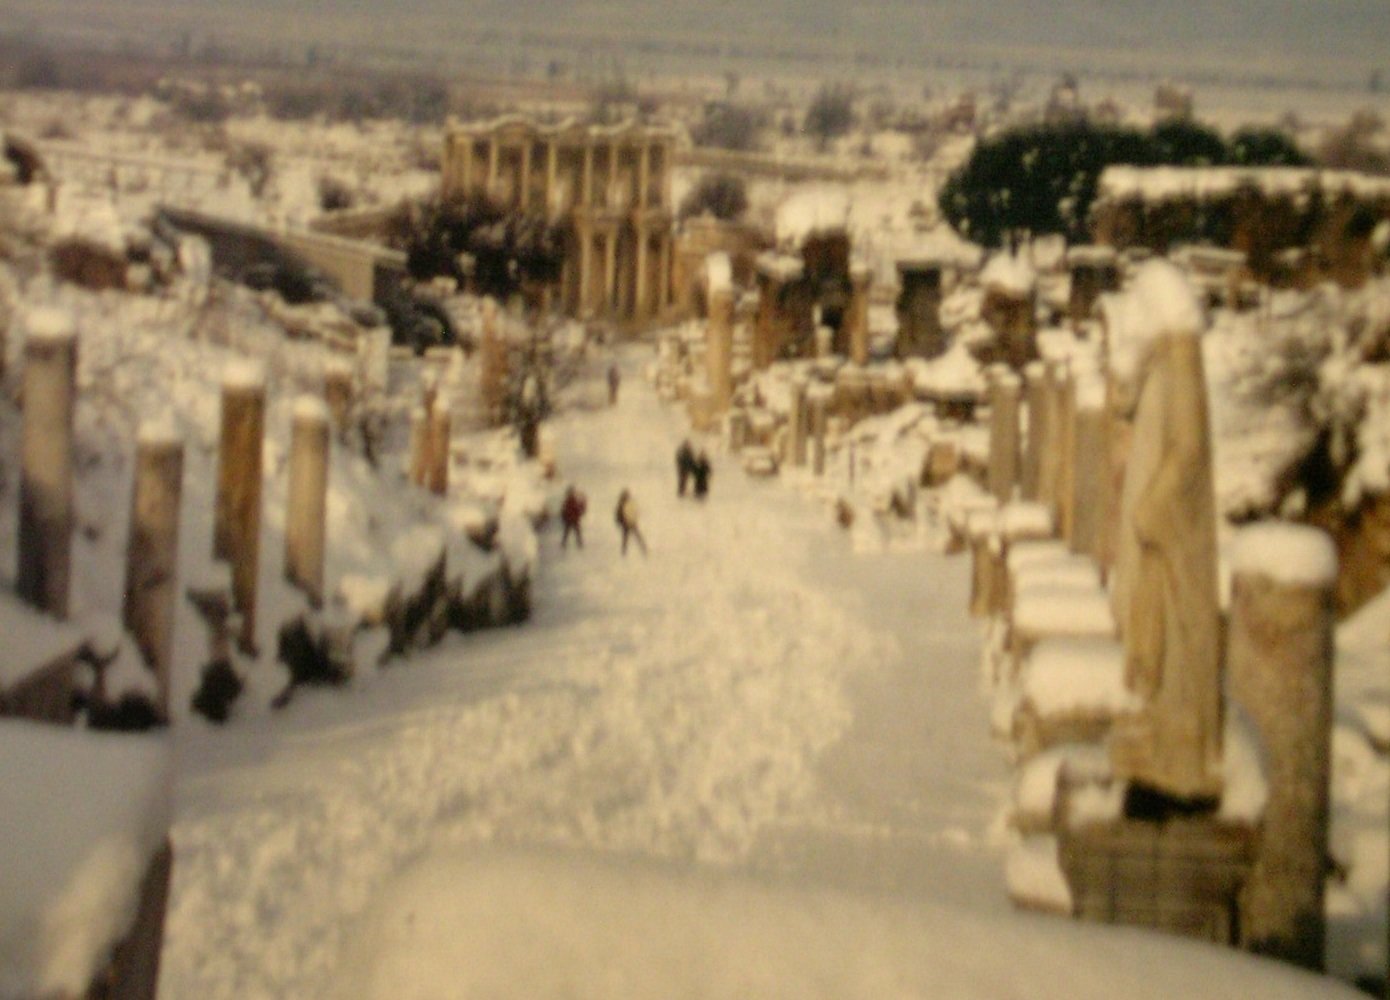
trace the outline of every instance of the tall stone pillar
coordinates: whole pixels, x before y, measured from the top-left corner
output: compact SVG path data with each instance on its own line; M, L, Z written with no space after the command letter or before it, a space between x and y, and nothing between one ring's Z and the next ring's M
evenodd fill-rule
M558 144L556 138L552 137L546 140L546 168L545 201L547 218L553 221L560 213L561 203L557 186L558 166Z
M581 318L587 317L592 307L592 270L593 232L588 220L580 222L577 228L577 237L579 244L578 309Z
M587 208L593 206L593 172L595 151L592 138L586 137L583 149L582 184L578 204L582 207Z
M733 321L733 291L731 287L710 289L707 343L708 376L716 412L722 413L729 408L732 398L732 343Z
M475 152L475 144L474 137L470 133L462 137L458 145L462 147L462 182L461 193L465 196L470 196L473 192L475 170L474 166Z
M1002 365L991 372L990 400L991 404L990 451L988 474L989 491L1002 505L1010 501L1018 481L1019 465L1019 378Z
M851 297L845 322L847 326L847 353L850 360L857 365L863 366L868 364L869 356L869 294L872 278L871 272L866 268L857 267L851 270Z
M532 138L528 135L521 146L520 155L520 176L516 202L524 212L529 206L530 201L533 145Z
M76 395L77 336L72 315L57 309L35 309L27 315L26 330L19 517L18 561L16 587L20 597L37 608L61 619L68 615L71 566L71 540L74 518L73 481L73 432Z
M407 452L408 461L407 476L409 482L414 486L421 487L425 486L428 476L427 472L429 457L429 419L428 410L422 406L411 409L410 418L409 441Z
M1042 408L1043 416L1040 443L1038 483L1038 501L1048 507L1054 517L1054 524L1058 513L1057 497L1062 458L1062 429L1060 425L1061 414L1062 362L1045 362L1043 379Z
M293 411L285 533L285 577L304 593L312 607L319 608L323 604L326 545L326 522L329 449L329 425L327 408L316 398L307 395L297 401Z
M604 204L609 211L621 211L625 206L618 204L616 197L620 148L616 140L609 140L607 147L608 166L606 190Z
M645 320L650 314L648 307L649 231L644 221L639 221L636 227L636 236L633 310L635 319ZM645 148L643 147L645 162Z
M241 619L239 645L246 652L255 652L256 600L259 555L265 398L265 378L263 370L257 365L245 364L230 369L223 377L217 501L215 511L214 557L228 562L231 568L234 606Z
M1027 419L1027 434L1021 481L1023 500L1036 501L1040 499L1040 489L1042 458L1047 430L1046 370L1041 362L1035 362L1025 367Z
M1311 527L1269 523L1241 529L1235 547L1227 661L1231 696L1245 711L1258 734L1268 788L1253 869L1242 893L1240 927L1243 947L1315 970L1323 969L1325 937L1324 892L1328 843L1333 696L1334 600L1337 566L1334 546L1326 533Z
M1056 520L1061 538L1071 544L1075 533L1076 424L1076 379L1070 367L1064 367L1061 371L1061 381L1058 388L1058 404L1057 408L1060 450L1056 482Z
M168 719L178 567L178 536L184 451L182 442L170 423L152 422L141 425L137 437L133 492L127 548L123 621L156 679L157 705L163 718Z
M331 416L333 425L341 440L345 439L351 417L353 386L353 374L351 365L344 361L335 359L325 365L324 378L324 398Z
M1075 388L1074 472L1073 476L1072 533L1069 539L1071 551L1099 559L1102 546L1102 536L1107 510L1107 480L1110 475L1108 457L1110 452L1109 427L1105 405L1105 384L1098 374L1091 374L1078 379Z
M650 169L650 156L651 148L649 143L644 141L639 148L638 189L636 200L636 207L639 212L645 212L650 206L649 191Z
M788 432L788 455L791 465L798 468L806 466L806 443L807 411L806 403L807 383L803 378L795 377L790 384L790 403Z
M659 268L657 279L654 311L655 315L663 315L670 303L670 290L672 282L672 236L668 227L663 227L660 237Z
M610 225L605 227L604 240L605 253L604 258L604 287L601 308L603 313L608 316L616 316L618 311L617 306L617 228Z
M444 398L436 398L428 410L428 426L425 434L427 445L427 462L425 486L432 492L441 496L447 494L451 444L451 413Z
M496 192L500 159L499 138L493 134L488 137L488 157L486 191L486 197L491 200L496 198Z
M827 426L828 394L817 385L808 394L810 406L810 417L812 441L812 470L815 476L823 476L825 469L825 441Z

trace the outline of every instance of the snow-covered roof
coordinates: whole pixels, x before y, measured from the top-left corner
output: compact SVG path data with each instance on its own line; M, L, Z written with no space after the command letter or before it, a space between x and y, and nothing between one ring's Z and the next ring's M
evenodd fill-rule
M965 240L950 226L939 225L923 233L914 233L900 242L897 247L897 265L900 270L935 267L955 267L963 269L973 269L979 267L984 252L982 248Z
M774 225L775 236L779 244L797 246L810 236L822 233L849 230L850 197L843 187L828 185L811 185L796 191L777 207Z
M1118 259L1115 248L1103 245L1076 245L1068 248L1066 255L1067 264L1071 266L1095 267L1112 266L1116 264Z
M1110 166L1102 172L1098 186L1097 202L1137 200L1148 203L1182 200L1208 201L1229 198L1238 191L1252 189L1268 197L1302 197L1315 190L1334 195L1348 195L1359 199L1390 200L1390 179L1356 172L1293 167L1158 167Z
M927 361L909 359L908 366L915 392L925 396L972 397L982 396L986 388L986 382L980 365L963 344L957 342L943 355Z
M997 253L988 260L980 274L979 281L984 288L1015 297L1025 297L1031 294L1036 286L1037 276L1031 264L1021 256L1008 253Z
M5 778L0 783L0 817L5 817L0 844L0 992L7 996L84 995L89 982L108 957L111 946L127 934L135 917L142 877L168 831L171 749L168 737L104 734L18 720L0 720L0 760L5 761Z
M523 114L511 113L482 121L451 124L448 129L449 136L486 137L502 131L510 131L528 134L541 139L577 136L588 138L620 139L632 136L644 140L658 139L673 140L676 134L672 126L662 123L644 123L635 118L629 118L609 125L587 124L571 116L553 124L541 123Z

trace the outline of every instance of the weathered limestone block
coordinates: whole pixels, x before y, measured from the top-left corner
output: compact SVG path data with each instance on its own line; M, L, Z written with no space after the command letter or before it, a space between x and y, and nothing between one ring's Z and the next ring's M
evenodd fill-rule
M313 397L302 397L296 404L292 420L288 492L285 528L285 577L303 591L312 607L321 608L324 598L324 583L329 445L329 413L327 408Z
M1021 474L1021 491L1024 500L1038 500L1040 496L1040 482L1043 450L1047 432L1046 421L1047 417L1046 370L1042 362L1033 362L1024 368L1024 377L1026 384L1027 434Z
M138 434L126 564L123 624L130 631L147 664L156 676L158 710L168 719L178 567L178 544L184 446L170 425L160 422L143 424Z
M733 309L733 293L730 287L710 289L706 360L708 368L708 380L712 397L712 404L717 412L721 413L727 410L732 399L733 387L732 365Z
M790 405L788 417L788 457L790 465L797 468L804 467L807 459L806 436L808 421L808 414L806 402L807 383L803 378L798 377L793 379L790 385Z
M1079 380L1075 388L1074 463L1072 513L1072 528L1069 540L1072 551L1096 558L1101 551L1102 534L1107 502L1105 494L1108 471L1106 459L1109 449L1108 431L1109 423L1106 416L1104 383L1097 375Z
M990 398L991 402L990 455L988 478L988 490L1003 504L1011 499L1018 481L1019 469L1019 378L1007 369L996 370L991 373Z
M72 471L73 451L73 420L76 392L77 337L72 315L57 309L36 309L26 317L25 363L16 591L34 607L60 618L67 617L71 569L71 540L74 516Z
M1257 731L1269 791L1257 840L1254 868L1241 900L1241 945L1313 969L1322 969L1325 937L1324 885L1328 838L1333 699L1334 597L1337 563L1331 539L1316 528L1268 523L1242 529L1236 543L1227 659L1231 696L1243 709Z
M219 450L218 489L215 517L214 556L230 564L234 607L240 619L239 644L244 651L255 651L257 578L259 563L263 444L265 408L265 373L258 364L236 365L225 373L222 385L221 440Z
M1052 748L1075 744L1102 744L1118 714L1136 708L1134 696L1125 688L1123 674L1124 650L1114 638L1094 637L1080 638L1047 637L1036 644L1020 667L1018 680L1019 696L1012 736L1017 759L1023 761Z

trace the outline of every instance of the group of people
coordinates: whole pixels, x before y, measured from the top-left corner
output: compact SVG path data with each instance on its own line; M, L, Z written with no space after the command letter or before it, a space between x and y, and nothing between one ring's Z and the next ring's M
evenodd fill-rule
M697 452L686 438L676 450L677 495L684 498L688 484L692 489L692 496L702 500L708 493L712 464L703 448ZM587 498L573 483L566 488L560 511L562 524L561 549L567 549L571 535L579 548L583 548L582 520L587 510ZM639 526L637 503L630 490L625 487L620 493L614 511L615 522L621 534L621 551L625 556L630 542L634 540L645 556L647 547Z
M678 497L684 497L688 482L692 487L692 493L695 498L702 499L707 497L711 472L711 464L707 453L702 449L697 453L693 448L689 440L685 438L676 451L677 487Z
M562 534L561 549L567 549L569 538L573 535L579 548L583 549L582 519L587 509L587 497L571 483L567 488L561 507ZM648 551L638 523L638 507L629 489L624 488L619 495L614 513L616 523L621 533L621 551L625 556L630 539L634 539L645 556Z

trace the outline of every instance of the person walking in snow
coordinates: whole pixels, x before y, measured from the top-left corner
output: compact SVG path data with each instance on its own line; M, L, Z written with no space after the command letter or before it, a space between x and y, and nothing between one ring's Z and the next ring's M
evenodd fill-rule
M587 507L586 497L572 484L567 487L561 510L561 517L563 525L561 545L563 549L567 548L568 539L572 533L576 540L578 548L583 549L581 522Z
M609 402L610 406L616 405L620 382L620 373L617 365L613 362L608 369L607 377L609 392Z
M693 461L691 468L691 474L693 478L693 493L696 499L702 500L707 496L710 478L712 471L710 460L705 450L701 449L698 455Z
M684 497L687 483L693 473L696 459L694 451L688 439L684 439L678 448L676 454L677 486L678 497Z
M622 555L626 554L629 538L634 537L645 557L647 553L647 546L638 526L638 512L636 503L628 489L624 488L620 493L615 510L615 520L622 534Z

